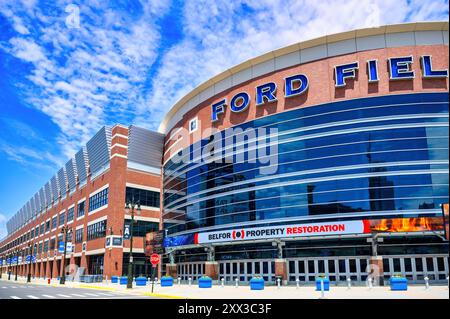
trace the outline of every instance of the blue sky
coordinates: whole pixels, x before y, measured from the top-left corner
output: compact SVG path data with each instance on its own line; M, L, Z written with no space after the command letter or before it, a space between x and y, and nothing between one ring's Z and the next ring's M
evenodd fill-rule
M313 1L267 0L232 1L228 0L205 1L201 0L183 1L157 0L148 1L104 0L76 1L0 0L0 156L0 238L6 235L5 223L82 146L102 125L118 123L139 125L156 130L162 117L175 102L200 83L228 68L245 60L268 51L303 40L341 31L392 23L443 20L448 20L448 0L381 0Z

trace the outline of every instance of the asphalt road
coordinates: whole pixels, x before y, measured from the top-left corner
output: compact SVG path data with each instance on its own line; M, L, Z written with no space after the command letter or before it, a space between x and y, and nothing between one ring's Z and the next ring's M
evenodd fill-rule
M88 289L65 287L57 287L37 285L18 283L13 280L10 281L0 280L0 299L148 299L153 297L110 291L103 291L92 289Z

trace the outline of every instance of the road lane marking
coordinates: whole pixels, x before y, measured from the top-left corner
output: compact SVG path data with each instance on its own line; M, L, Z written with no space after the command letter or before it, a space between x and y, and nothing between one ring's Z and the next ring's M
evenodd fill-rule
M55 299L56 297L55 296L43 294L42 296L49 298Z
M66 298L72 298L70 296L62 294L56 294L59 296Z
M32 295L28 295L26 296L32 299L40 299L37 297Z
M22 299L20 297L14 296L9 296L13 299Z
M3 289L7 289L9 287L2 287Z

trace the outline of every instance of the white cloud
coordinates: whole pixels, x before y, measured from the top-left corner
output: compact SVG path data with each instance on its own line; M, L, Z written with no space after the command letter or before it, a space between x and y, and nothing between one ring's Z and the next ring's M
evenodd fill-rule
M167 110L184 95L192 89L209 78L241 62L266 52L301 41L329 34L336 33L357 28L372 27L384 24L399 23L406 21L448 19L448 1L413 1L411 5L405 0L382 0L315 1L281 0L213 1L190 0L185 3L183 21L184 40L170 49L162 59L162 65L153 81L153 89L148 104L160 106Z
M34 85L26 88L23 94L27 102L33 107L45 112L62 131L57 138L63 153L66 157L72 156L101 126L118 122L127 123L133 119L135 109L143 108L143 84L147 79L148 72L157 57L160 38L158 27L155 23L157 15L163 15L171 3L167 1L152 1L143 3L141 13L129 14L126 8L111 9L109 4L101 1L91 1L85 5L80 5L80 28L69 29L64 22L67 14L64 10L66 5L65 1L58 1L56 8L52 14L36 5L30 15L31 5L0 5L0 12L12 20L19 15L26 17L28 22L37 28L32 37L20 32L7 43L0 44L1 48L15 57L31 64L33 69L26 77Z
M0 240L2 240L5 236L6 238L7 233L6 228L6 224L8 220L8 219L5 214L0 213Z
M0 150L9 157L24 162L36 160L39 155L54 165L73 155L102 125L120 122L127 124L132 122L155 129L164 115L175 102L192 89L209 78L243 61L271 50L307 39L353 29L407 21L448 20L448 0L330 0L318 1L296 0L219 0L215 1L189 0L175 5L182 6L182 39L169 48L161 48L161 26L158 19L165 15L171 7L171 1L162 0L142 1L134 8L115 8L107 1L93 0L80 5L80 28L70 29L65 25L67 1L58 0L52 10L40 7L40 3L34 0L2 0L0 4L0 13L8 19L16 34L6 42L0 42L0 49L29 64L32 70L23 76L32 84L18 82L19 90L29 105L46 113L62 131L57 138L62 155L59 159L50 152L39 152L29 147L13 145L0 140Z

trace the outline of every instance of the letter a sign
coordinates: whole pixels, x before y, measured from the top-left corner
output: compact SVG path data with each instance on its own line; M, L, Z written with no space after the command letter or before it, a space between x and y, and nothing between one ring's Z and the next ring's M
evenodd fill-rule
M130 239L131 235L130 234L130 225L125 225L124 229L123 238L123 239L127 240Z

